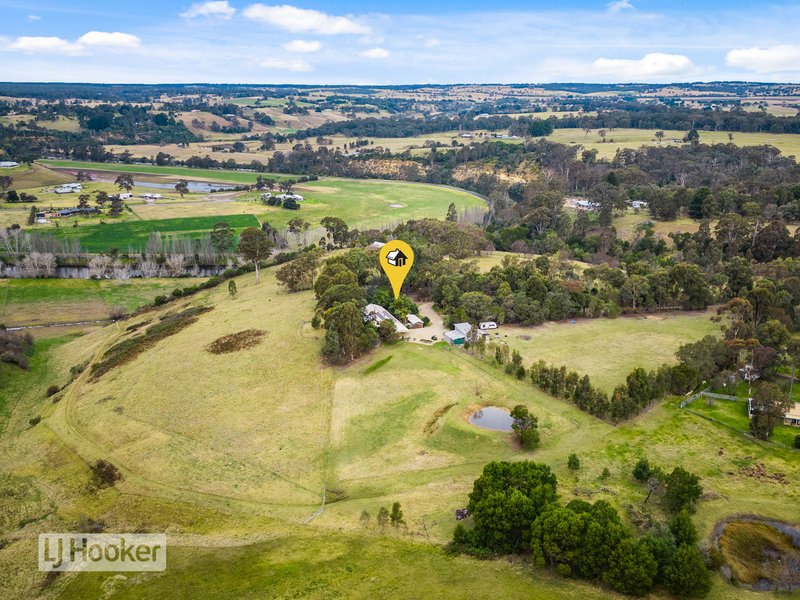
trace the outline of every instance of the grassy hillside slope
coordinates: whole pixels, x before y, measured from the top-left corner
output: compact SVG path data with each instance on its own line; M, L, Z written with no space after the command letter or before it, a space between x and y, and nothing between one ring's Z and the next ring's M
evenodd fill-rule
M794 520L800 495L797 452L755 443L741 434L678 408L671 400L615 429L504 374L501 370L449 347L401 344L384 347L346 368L324 367L318 358L322 334L309 326L314 304L313 293L287 294L268 268L257 285L252 275L237 278L238 296L232 300L223 285L81 337L47 341L30 372L11 375L0 391L17 399L6 408L5 429L0 435L0 489L17 489L0 533L9 543L0 550L0 579L14 596L28 597L45 583L31 558L39 531L73 531L81 514L104 521L110 531L167 531L170 542L168 575L67 574L44 586L44 597L189 597L204 589L211 598L278 597L476 598L480 597L609 598L607 590L553 577L521 561L485 562L447 556L436 546L448 541L454 526L453 509L465 506L472 483L487 461L531 459L548 463L558 476L561 498L607 499L628 519L647 493L629 474L638 457L645 456L667 469L679 464L701 475L705 493L695 521L706 536L719 517L747 511ZM473 428L465 418L480 405L513 406L521 402L539 418L543 445L534 452L522 452L506 434ZM181 330L154 343L130 361L94 378L91 370L115 344L136 339L190 307L210 307ZM210 354L205 348L219 337L249 329L265 331L260 345L228 354ZM117 464L125 479L113 488L88 493L89 463L102 458ZM375 520L378 509L401 501L408 527L379 529ZM786 483L756 480L742 468L755 462L786 475ZM751 597L717 579L711 598ZM84 365L82 373L61 393L45 399L46 386L66 384L75 365ZM569 471L565 459L575 451L583 461L581 471ZM323 513L303 526L319 506L324 487L329 501ZM27 421L38 414L44 419L32 428ZM649 503L655 517L663 516L657 504ZM559 343L544 336L538 346Z

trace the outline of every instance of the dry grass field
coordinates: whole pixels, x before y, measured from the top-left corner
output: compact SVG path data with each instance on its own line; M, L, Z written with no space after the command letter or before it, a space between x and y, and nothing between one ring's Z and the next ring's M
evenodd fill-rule
M672 315L651 315L639 317L623 317L616 319L582 319L575 322L550 322L536 327L504 326L497 330L501 340L507 342L511 348L519 350L527 363L542 359L551 364L564 365L580 374L588 374L595 385L609 393L636 367L655 368L666 362L675 362L674 353L680 344L699 340L706 335L719 335L719 325L710 321L713 312L701 313L679 313Z
M742 507L778 518L790 518L800 495L795 456L751 441L667 402L617 429L504 374L500 369L447 346L389 345L344 368L323 367L318 357L322 334L309 326L315 300L311 292L289 294L275 282L274 269L266 269L258 285L251 274L237 279L238 296L231 300L224 285L80 337L66 336L42 341L30 371L4 380L1 397L15 400L0 407L0 479L21 492L9 506L11 543L0 550L0 575L13 595L25 596L42 585L42 576L26 560L40 531L69 529L81 513L104 520L112 530L168 531L171 547L169 577L64 576L50 586L45 596L92 597L98 589L112 589L122 597L166 596L192 587L198 574L241 597L254 596L256 588L323 598L322 589L349 595L366 579L372 589L390 567L407 574L407 563L425 561L424 597L453 597L452 579L464 568L479 590L490 580L493 593L506 597L609 598L602 589L552 577L523 564L450 558L434 545L447 541L454 525L453 509L464 505L473 480L488 460L533 458L551 465L559 478L562 498L606 499L627 515L628 507L641 501L645 493L630 477L630 469L642 454L666 468L679 463L700 474L707 493L696 518L704 536L716 520ZM574 364L590 348L603 347L604 361L623 374L629 366L610 349L620 345L592 326L626 330L626 340L642 338L666 344L694 338L703 326L699 315L660 320L623 319L586 323L581 344L574 344L558 329L585 325L540 327L533 359L546 350ZM542 447L533 453L520 451L507 434L476 429L465 418L480 405L511 406L522 403L540 419ZM91 368L114 344L139 337L145 328L189 306L212 308L179 332L163 339L133 360L92 380ZM101 458L114 462L125 478L115 487L87 495L88 463ZM220 356L205 349L218 338L250 329L266 331L258 345ZM769 471L787 473L788 485L759 484L739 473L740 465L761 460ZM408 529L382 531L374 524L378 508L401 501ZM47 385L68 383L72 366L88 363L83 373L52 401L44 396ZM399 597L420 597L419 589L393 577L381 581ZM329 491L327 509L308 526L301 525L319 505L324 486ZM711 598L742 598L718 578ZM567 469L566 457L576 451L584 464L578 473ZM44 420L32 429L27 421L37 414ZM360 518L364 510L372 516L366 528ZM651 355L640 354L641 362L655 361ZM653 338L659 325L670 330Z

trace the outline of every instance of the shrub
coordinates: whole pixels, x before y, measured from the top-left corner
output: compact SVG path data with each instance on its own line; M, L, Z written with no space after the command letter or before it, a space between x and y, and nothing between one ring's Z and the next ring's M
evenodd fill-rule
M574 471L579 470L581 465L580 460L576 454L573 453L568 456L568 468Z
M641 458L637 463L633 470L633 475L636 480L641 482L645 482L649 480L652 474L652 470L649 464L649 461L645 458Z
M41 420L41 416L39 416L37 415L29 420L29 423L31 427L32 427L38 424Z
M123 478L119 470L111 463L105 460L99 460L90 466L92 473L92 484L99 489L112 486Z
M156 296L153 302L154 307L155 306L159 306L163 305L167 303L168 299L167 297L163 295L158 295L160 296Z
M206 347L207 351L213 354L219 354L230 353L251 348L259 344L266 332L262 330L251 329L228 335L219 338Z
M47 388L46 395L46 397L50 397L54 395L59 392L61 388L56 385L52 385Z

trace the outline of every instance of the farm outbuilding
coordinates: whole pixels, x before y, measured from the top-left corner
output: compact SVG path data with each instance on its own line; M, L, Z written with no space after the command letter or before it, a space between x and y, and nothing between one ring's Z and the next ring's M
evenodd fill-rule
M424 323L422 319L421 319L416 315L410 314L407 318L407 323L409 328L414 329L424 328Z
M449 343L455 345L463 345L466 341L466 335L458 331L454 330L443 333L444 337Z

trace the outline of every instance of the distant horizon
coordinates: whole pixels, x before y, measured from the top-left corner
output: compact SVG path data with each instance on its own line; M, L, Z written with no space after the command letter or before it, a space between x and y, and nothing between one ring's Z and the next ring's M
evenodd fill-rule
M471 82L429 83L413 82L389 84L347 83L322 83L226 82L195 81L191 82L169 82L165 81L149 83L132 81L111 83L94 81L61 81L3 80L0 84L61 85L126 86L144 86L148 87L169 86L223 86L308 88L323 87L327 88L346 87L379 88L420 87L445 87L470 86L491 87L495 86L512 87L528 87L545 86L552 87L561 85L578 86L643 86L659 88L719 84L728 84L778 86L800 86L800 81L775 82L754 80L704 80L662 83L638 81L603 82L599 81L509 82L505 83L497 82Z

